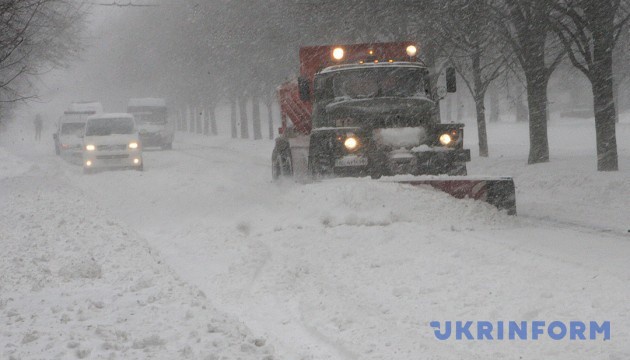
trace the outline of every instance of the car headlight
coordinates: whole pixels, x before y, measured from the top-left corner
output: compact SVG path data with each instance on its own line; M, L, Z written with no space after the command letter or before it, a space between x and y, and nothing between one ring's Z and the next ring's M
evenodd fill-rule
M136 142L133 142L129 143L128 147L131 149L137 149L138 147L138 143Z
M92 151L96 150L96 146L91 144L87 144L89 145L86 145L85 149L88 151Z
M346 138L344 142L344 147L345 145L346 149L352 151L357 149L359 145L359 142L357 138L353 136L350 136Z
M453 139L450 134L444 133L446 134L442 134L439 138L440 143L445 146L446 146L452 143L453 141Z

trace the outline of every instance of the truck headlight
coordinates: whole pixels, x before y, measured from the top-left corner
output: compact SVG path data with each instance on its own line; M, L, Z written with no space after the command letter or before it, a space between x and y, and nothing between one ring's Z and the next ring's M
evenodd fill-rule
M96 150L96 146L91 144L87 144L89 145L86 145L85 149L88 151L92 151Z
M138 147L138 143L136 142L133 142L129 143L128 147L131 149L137 149Z
M442 134L439 138L440 143L445 146L446 146L452 143L453 139L450 134L444 133L446 134Z
M334 49L332 54L334 59L336 60L340 60L344 58L345 53L343 48L339 47Z
M352 151L357 149L359 145L359 141L353 136L349 136L351 137L347 137L344 142L344 147L345 145L346 149Z

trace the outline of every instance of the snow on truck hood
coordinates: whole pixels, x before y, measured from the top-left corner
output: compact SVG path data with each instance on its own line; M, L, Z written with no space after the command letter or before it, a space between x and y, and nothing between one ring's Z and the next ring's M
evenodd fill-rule
M422 127L406 127L402 128L390 128L374 129L374 136L378 143L391 146L396 148L403 147L416 147L426 142L428 137L426 130Z

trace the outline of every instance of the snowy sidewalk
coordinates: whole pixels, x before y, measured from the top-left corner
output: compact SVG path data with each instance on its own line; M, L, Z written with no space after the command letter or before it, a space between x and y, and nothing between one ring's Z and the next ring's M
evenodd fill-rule
M210 305L212 294L204 295L200 290L183 282L154 254L145 240L127 228L98 206L88 202L80 190L70 185L62 172L43 170L10 155L0 148L0 244L1 250L0 263L0 359L62 359L85 358L126 359L275 359L273 347L262 338L254 337L244 325L220 313Z

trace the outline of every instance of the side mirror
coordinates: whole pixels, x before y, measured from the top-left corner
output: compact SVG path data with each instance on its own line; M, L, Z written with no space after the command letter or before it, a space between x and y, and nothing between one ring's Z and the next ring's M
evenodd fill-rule
M447 93L455 93L457 89L456 80L456 72L454 68L450 67L446 69L446 87Z
M299 95L301 100L304 101L309 101L310 99L310 88L308 79L302 78L304 77L299 77L298 79Z

